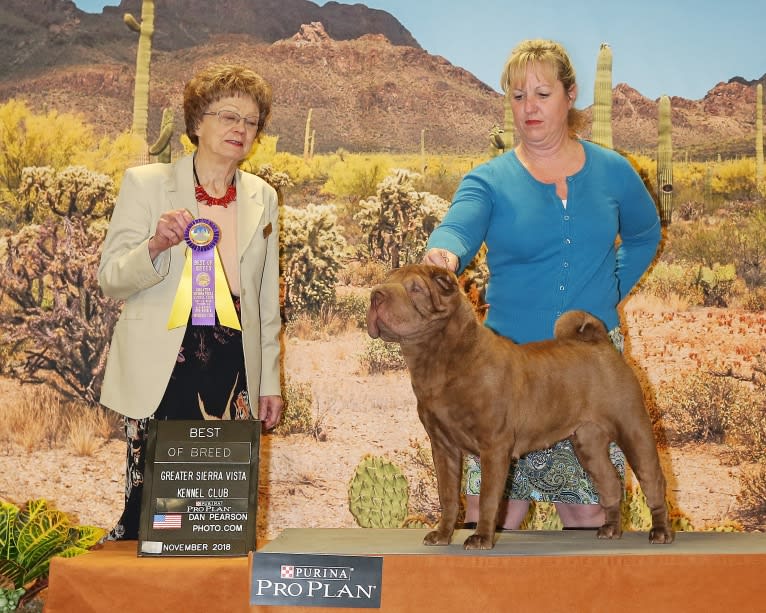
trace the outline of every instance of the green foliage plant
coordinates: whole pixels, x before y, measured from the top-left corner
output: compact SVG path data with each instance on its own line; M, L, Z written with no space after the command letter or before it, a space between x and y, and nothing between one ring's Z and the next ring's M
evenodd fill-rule
M366 528L401 528L408 516L409 488L407 480L399 467L383 457L367 454L362 458L349 482L348 493L350 511L360 526Z
M336 283L346 241L341 234L342 228L336 224L335 206L309 204L302 208L296 208L285 205L280 209L280 265L284 288L283 311L285 319L289 320L301 311L318 312L325 303L334 303Z
M612 54L611 47L606 43L602 43L597 58L597 64L594 88L593 120L592 129L592 141L608 148L613 148L612 131Z
M68 515L56 509L44 499L29 500L22 508L9 501L0 499L0 587L4 590L24 590L29 598L46 587L51 558L58 556L68 558L84 554L106 535L106 531L97 527L76 525Z

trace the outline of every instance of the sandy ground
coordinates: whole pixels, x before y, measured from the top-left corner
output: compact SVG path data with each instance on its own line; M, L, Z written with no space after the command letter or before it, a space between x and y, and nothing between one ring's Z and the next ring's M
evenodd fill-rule
M269 435L262 437L258 524L259 539L272 539L287 527L353 527L357 525L347 506L347 484L361 458L368 453L393 457L403 469L413 489L422 482L425 472L413 461L415 445L428 446L424 430L418 420L409 380L404 372L371 376L359 371L359 357L368 339L361 329L316 342L292 338L286 340L286 370L291 381L311 383L321 436L295 435L284 437ZM122 503L125 442L111 439L91 457L82 457L65 448L41 448L28 452L9 442L0 447L0 496L18 502L37 497L47 498L62 510L76 514L81 523L110 528L119 515ZM630 355L645 371L650 386L700 366L696 356L745 369L751 356L764 351L766 318L708 309L675 313L628 310L626 314ZM698 528L722 522L735 514L741 466L725 464L725 448L707 444L660 449L673 500ZM436 513L432 482L425 479L423 493L410 502L420 513ZM0 378L0 420L4 406L18 398L19 384Z

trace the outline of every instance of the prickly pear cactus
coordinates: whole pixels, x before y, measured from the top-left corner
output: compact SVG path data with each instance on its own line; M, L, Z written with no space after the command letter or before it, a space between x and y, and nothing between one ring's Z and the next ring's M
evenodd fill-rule
M407 481L400 469L387 459L367 454L362 459L349 483L349 504L351 513L361 527L372 528L400 528L408 516L409 489Z

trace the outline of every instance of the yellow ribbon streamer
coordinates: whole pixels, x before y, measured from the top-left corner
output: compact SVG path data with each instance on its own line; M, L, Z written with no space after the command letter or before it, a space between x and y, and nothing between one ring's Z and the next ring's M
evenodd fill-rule
M217 248L214 248L214 275L215 281L214 294L215 308L220 324L237 330L241 329L234 305ZM184 267L171 310L167 328L172 329L187 324L192 306L192 256L191 249L187 248Z

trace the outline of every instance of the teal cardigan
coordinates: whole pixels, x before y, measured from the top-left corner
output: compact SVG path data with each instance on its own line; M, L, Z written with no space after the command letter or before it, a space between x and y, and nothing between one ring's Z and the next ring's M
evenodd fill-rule
M486 243L490 279L486 294L489 309L485 323L495 331L520 343L551 338L556 317L568 310L581 309L596 315L610 330L619 324L617 305L631 290L654 259L661 237L661 228L656 206L638 174L621 154L586 141L581 141L585 151L585 163L581 170L567 178L568 190L566 208L557 196L554 185L538 182L520 163L513 150L477 167L463 178L445 217L429 238L428 248L445 248L459 257L461 272L471 261L482 244Z

